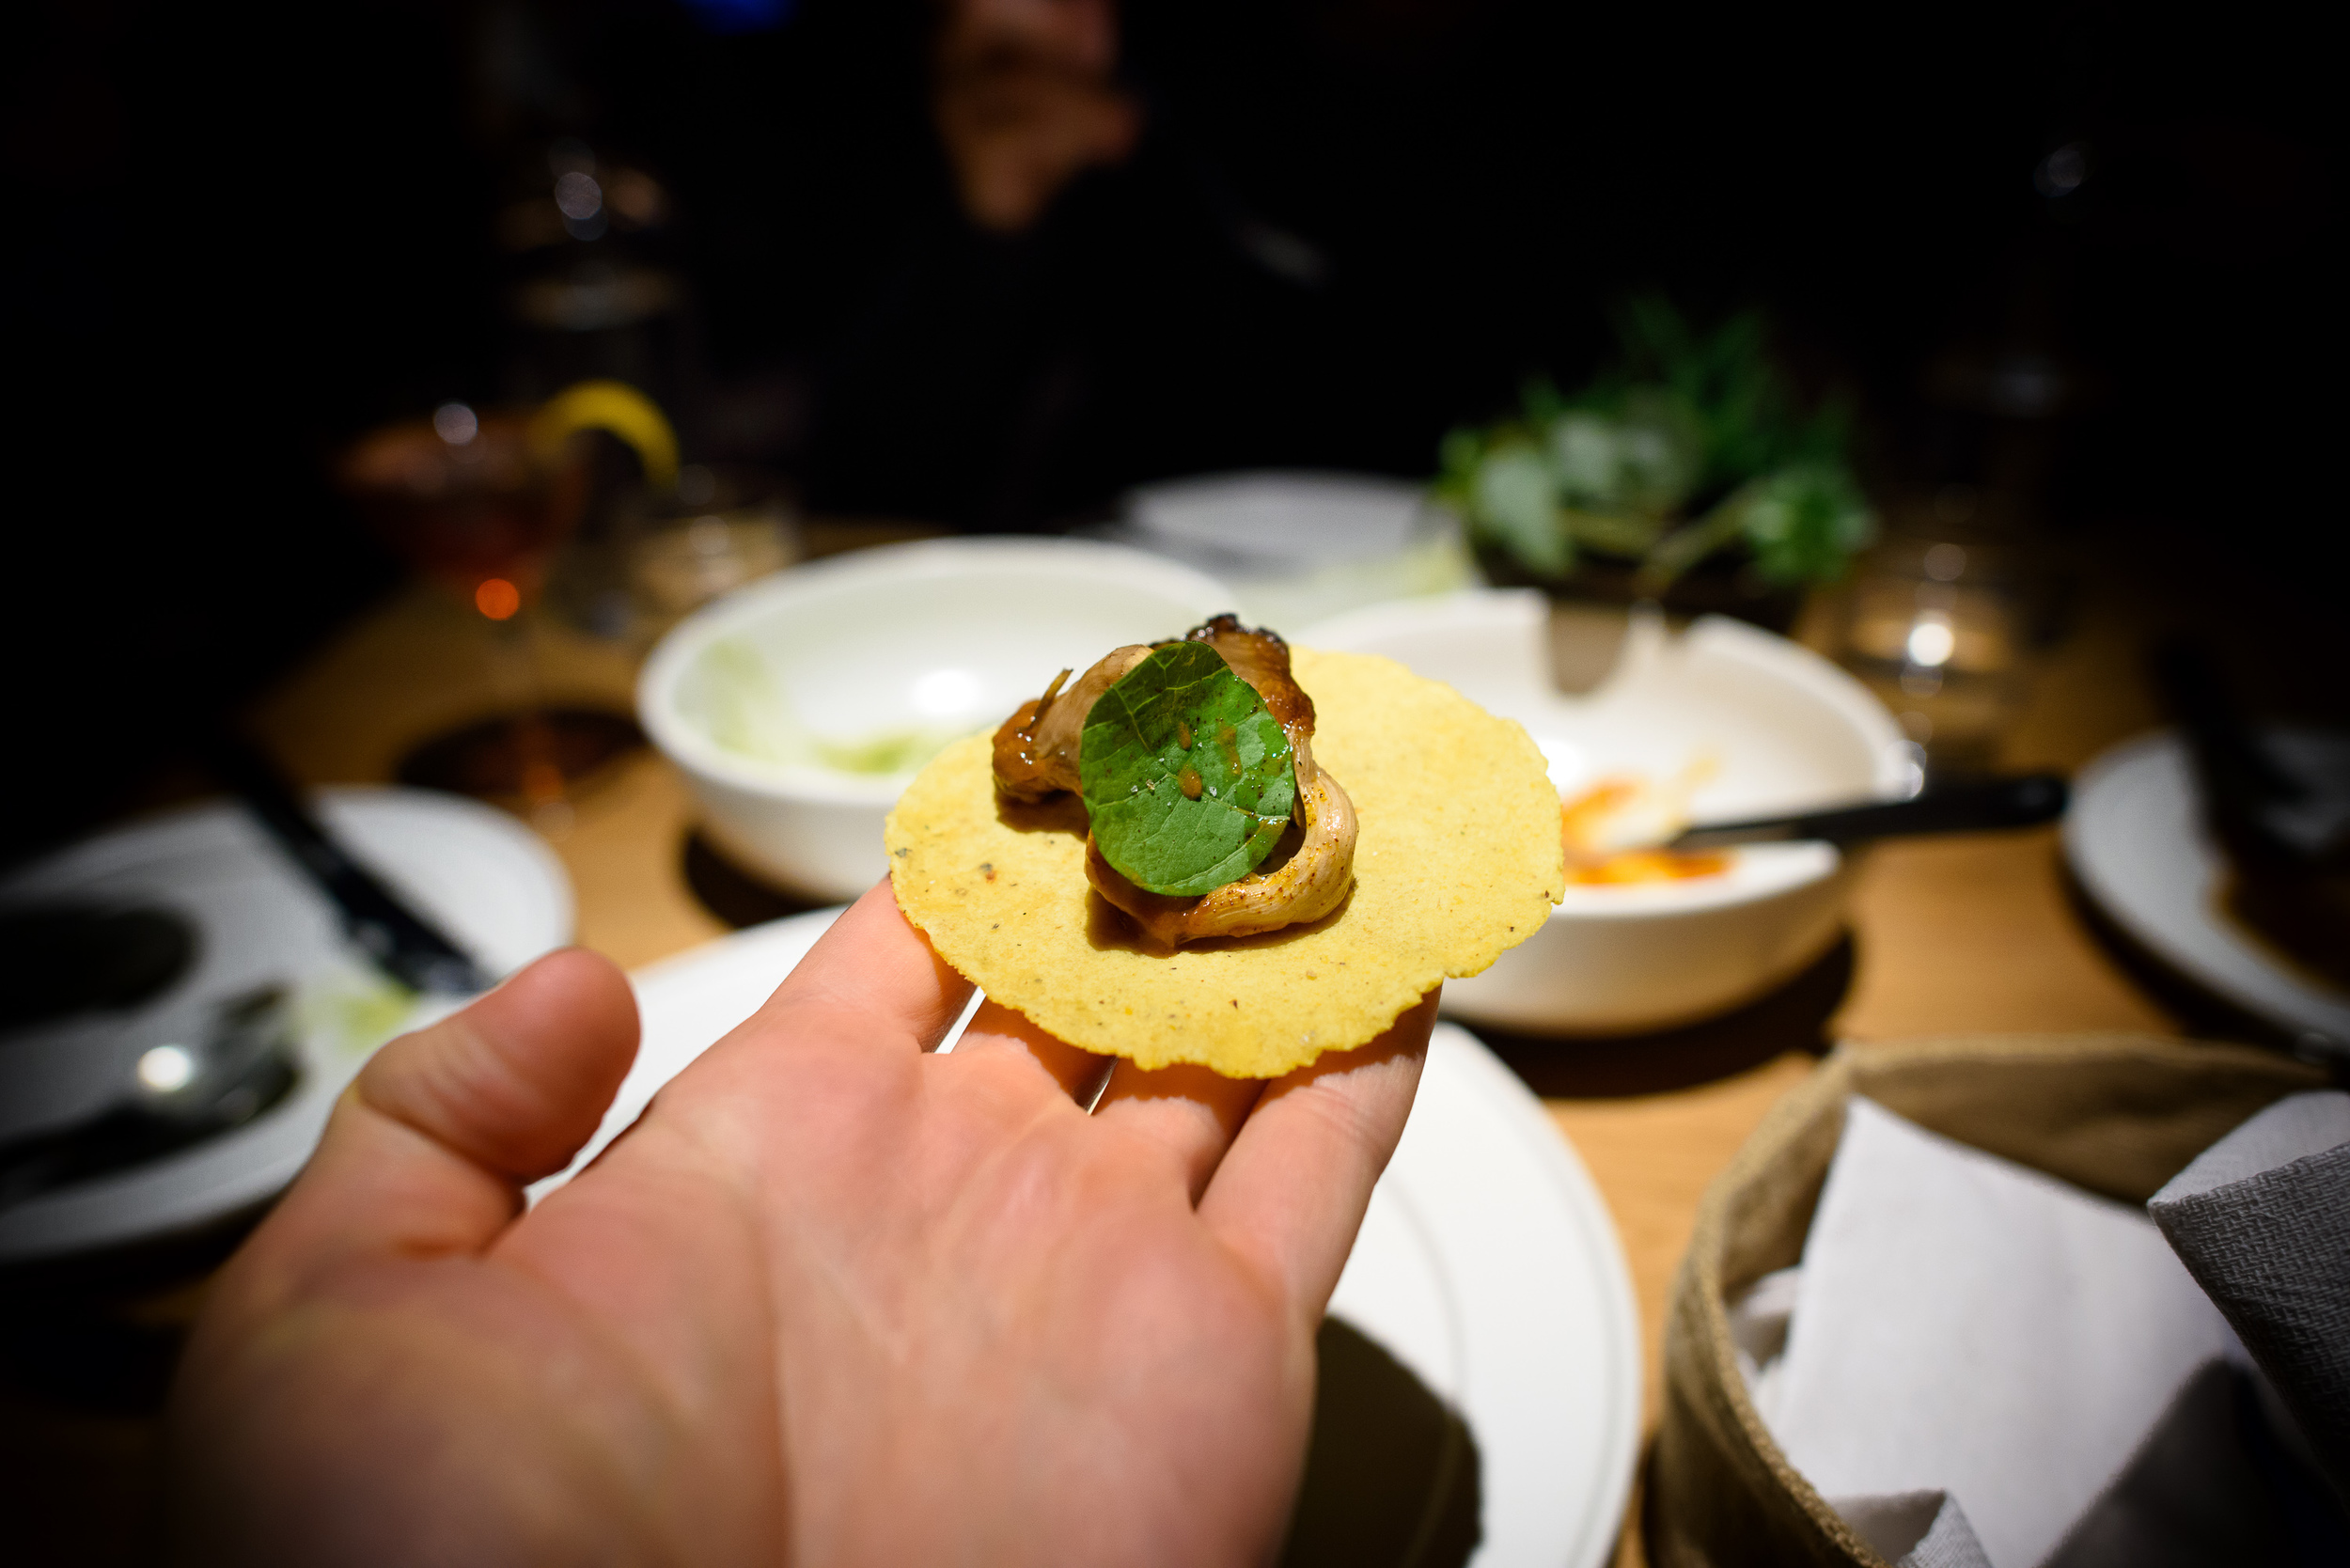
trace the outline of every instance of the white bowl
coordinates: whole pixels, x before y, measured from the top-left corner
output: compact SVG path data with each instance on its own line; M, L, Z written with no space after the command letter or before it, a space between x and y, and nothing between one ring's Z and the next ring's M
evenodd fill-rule
M1553 781L1569 799L1607 775L1633 772L1662 782L1706 757L1716 769L1689 800L1694 819L1714 822L1914 792L1919 777L1895 721L1863 685L1830 663L1787 640L1726 618L1702 618L1676 637L1654 617L1635 617L1616 667L1600 686L1581 698L1558 691L1550 676L1547 600L1535 590L1482 591L1371 607L1301 631L1296 640L1312 647L1383 653L1525 725L1550 760ZM1726 1011L1769 991L1825 951L1840 930L1850 870L1835 849L1820 842L1745 847L1719 876L1622 886L1571 886L1542 930L1481 975L1446 985L1445 1008L1465 1019L1538 1034L1609 1034L1661 1029Z
M730 593L681 622L654 648L638 681L638 714L650 736L688 779L711 839L745 867L793 889L832 901L857 897L884 874L883 821L919 762L891 773L853 773L795 753L801 742L846 747L898 731L924 730L934 740L994 727L1066 666L1081 671L1119 644L1167 638L1232 605L1229 589L1197 571L1120 546L1080 541L1005 538L906 544L836 557L780 573ZM776 727L747 745L744 725Z

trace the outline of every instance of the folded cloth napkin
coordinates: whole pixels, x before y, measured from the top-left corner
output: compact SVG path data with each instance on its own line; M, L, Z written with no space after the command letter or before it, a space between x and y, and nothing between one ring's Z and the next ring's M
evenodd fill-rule
M2231 1568L2237 1564L2337 1568L2350 1560L2350 1536L2312 1466L2292 1456L2279 1433L2256 1372L2231 1362L2213 1361L2189 1379L2118 1479L2074 1527L2043 1568Z
M2133 1459L2201 1368L2243 1356L2228 1325L2143 1213L1926 1131L1863 1098L1855 1097L1809 1233L1776 1368L1757 1362L1756 1405L1792 1464L1892 1561L2028 1568L2046 1561ZM1732 1329L1752 1353L1770 1349L1768 1326L1748 1315Z
M1859 1536L1899 1568L1992 1568L1959 1503L1945 1491L1925 1491L1911 1493L1830 1499L1831 1504Z
M2313 1455L2345 1503L2350 1503L2350 1095L2326 1090L2280 1099L2209 1149L2150 1200L2148 1212L2192 1275L2221 1309L2293 1415Z

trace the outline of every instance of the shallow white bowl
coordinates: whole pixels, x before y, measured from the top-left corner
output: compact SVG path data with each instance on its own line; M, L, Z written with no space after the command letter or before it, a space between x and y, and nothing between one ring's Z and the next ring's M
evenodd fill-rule
M1232 605L1230 590L1198 571L1130 549L1093 541L1008 538L914 543L839 557L777 574L718 600L680 623L656 646L638 679L638 712L647 732L689 780L709 836L728 855L780 885L825 899L854 899L884 874L883 821L913 772L867 776L807 762L775 761L721 745L713 733L712 682L722 666L738 670L746 655L807 733L842 745L916 726L946 733L992 729L1065 666L1080 671L1120 644L1167 638Z
M1788 640L1724 618L1702 618L1676 637L1653 618L1634 618L1615 670L1581 698L1558 691L1550 676L1547 600L1536 590L1477 591L1371 607L1300 631L1301 644L1385 654L1525 725L1550 759L1553 782L1570 799L1608 775L1633 772L1662 783L1704 756L1716 770L1690 798L1697 821L1722 821L1867 798L1896 799L1914 792L1918 778L1898 727L1878 700L1839 667ZM1821 954L1840 929L1850 870L1835 849L1820 842L1747 847L1721 876L1630 886L1571 886L1542 930L1482 975L1446 985L1446 1010L1469 1020L1538 1034L1603 1034L1661 1029L1726 1011L1766 992Z

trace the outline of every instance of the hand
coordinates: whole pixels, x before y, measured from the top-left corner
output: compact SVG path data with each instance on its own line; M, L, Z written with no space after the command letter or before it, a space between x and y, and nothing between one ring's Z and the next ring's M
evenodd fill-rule
M1434 1013L1434 994L1378 1042L1268 1084L1104 1063L986 1005L951 1055L929 1055L970 994L901 917L885 886L849 911L758 1013L690 1066L589 1169L525 1214L523 1185L564 1166L595 1128L632 1058L636 1027L627 985L608 962L578 950L551 955L453 1018L384 1048L342 1100L312 1163L219 1278L192 1340L170 1419L174 1531L185 1556L235 1562L1245 1563L1277 1547L1301 1466L1311 1400L1314 1330L1408 1109ZM1110 1071L1094 1114L1080 1105Z
M1140 132L1140 110L1111 80L1118 52L1114 0L946 0L934 55L934 112L966 215L982 227L1011 233L1031 225L1067 181L1087 167L1123 161Z

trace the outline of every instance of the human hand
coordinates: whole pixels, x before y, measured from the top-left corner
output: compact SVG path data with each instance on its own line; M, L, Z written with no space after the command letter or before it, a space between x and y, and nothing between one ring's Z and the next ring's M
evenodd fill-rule
M989 1004L948 1056L929 1055L970 994L902 918L885 886L852 908L756 1015L692 1064L588 1170L525 1214L522 1186L564 1166L593 1131L632 1058L636 1027L626 984L607 962L577 950L549 957L453 1018L384 1048L343 1100L312 1163L219 1278L192 1341L172 1407L173 1518L182 1555L208 1561L1241 1563L1277 1547L1301 1466L1311 1401L1314 1331L1409 1106L1434 1013L1434 994L1374 1043L1262 1086L1183 1068L1147 1074L1076 1051ZM1108 1067L1094 1114L1081 1107Z
M1068 180L1087 167L1123 161L1140 132L1140 110L1111 80L1118 52L1115 0L945 0L934 52L934 112L965 212L979 226L1003 233L1027 228Z

